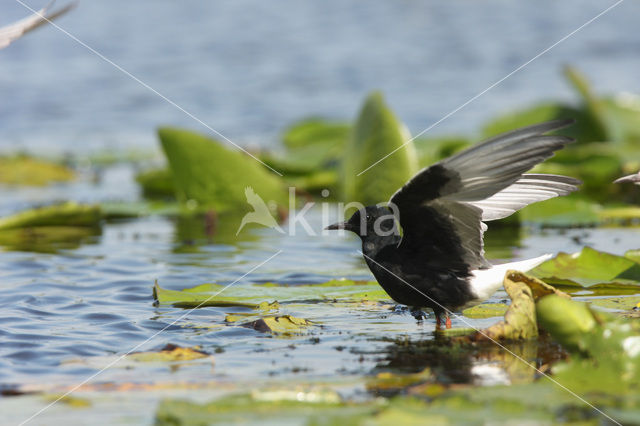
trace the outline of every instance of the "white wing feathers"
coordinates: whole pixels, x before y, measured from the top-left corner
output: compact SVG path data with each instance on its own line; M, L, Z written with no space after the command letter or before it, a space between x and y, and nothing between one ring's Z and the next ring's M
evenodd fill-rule
M69 4L55 11L49 11L55 1L51 1L49 4L27 17L6 26L0 28L0 49L5 48L15 40L19 38L26 33L52 20L65 13L77 5L74 3Z
M581 181L567 176L542 174L525 174L513 184L484 200L468 202L482 210L482 221L489 221L505 218L518 210L532 203L549 199L558 196L566 195L576 190Z

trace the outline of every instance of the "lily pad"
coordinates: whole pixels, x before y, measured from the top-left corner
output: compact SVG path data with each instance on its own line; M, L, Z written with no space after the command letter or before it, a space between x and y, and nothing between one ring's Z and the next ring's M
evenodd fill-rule
M175 345L169 344L158 351L138 352L132 353L127 356L128 360L140 362L178 362L196 360L194 359L210 358L213 362L213 357L209 354L197 348L182 347Z
M17 213L8 217L0 218L0 230L49 226L95 227L99 225L101 218L101 214L100 207L95 205L84 205L73 202L66 202L68 203L57 204L49 206L36 208Z
M61 403L73 408L85 408L93 406L89 399L78 397L73 395L55 394L45 394L44 399L49 403Z
M301 302L311 303L318 302L361 302L365 300L376 301L389 300L389 296L384 291L376 282L361 282L349 280L333 280L320 284L280 285L272 283L244 285L240 284L227 287L217 284L204 284L189 288L180 291L164 289L156 283L154 287L154 299L161 304L170 304L176 307L188 308L212 306L238 306L264 310L274 309L276 302L282 303Z
M179 424L190 425L243 423L254 424L299 424L302 419L304 424L361 424L367 416L375 410L376 404L362 404L328 401L322 398L315 398L301 390L293 388L298 399L293 400L284 398L276 399L271 398L263 399L258 394L254 397L250 395L235 395L219 399L206 404L200 404L186 401L174 400L166 400L161 402L156 412L155 425L174 425ZM289 391L277 393L282 396L293 394Z
M627 311L636 308L640 307L640 296L629 296L625 297L617 297L595 298L588 301L593 305L604 308L619 311Z
M640 220L640 207L620 207L616 208L607 208L600 211L599 215L602 220L608 222L620 222L618 223L630 222L636 220Z
M636 291L640 289L640 265L628 258L598 251L588 247L584 247L581 252L572 254L560 253L554 258L547 261L535 268L530 273L546 282L562 286L595 289L617 288Z
M399 374L387 371L379 373L373 378L367 381L366 386L368 391L373 392L378 395L398 392L407 388L410 386L414 386L429 381L434 381L434 376L428 368L417 373L405 374Z
M306 333L306 328L312 324L311 321L301 318L294 317L290 315L284 315L282 316L268 316L242 325L245 327L250 328L263 332L268 332L274 334L290 335Z
M288 198L284 183L277 175L266 169L256 160L239 151L229 149L218 142L205 136L190 131L164 127L158 130L161 144L168 160L178 200L190 208L209 208L218 211L253 211L245 195L245 188L250 187L266 204L271 201L284 208L288 208Z
M35 186L42 186L56 182L66 182L75 179L75 174L73 170L66 166L52 162L23 155L8 157L0 157L0 184Z
M39 226L37 227L21 228L9 229L0 231L0 245L15 251L24 251L44 253L54 253L61 249L71 249L79 247L82 243L92 239L92 237L99 236L101 232L100 228L67 226Z
M508 305L501 303L486 303L478 305L463 310L462 314L467 317L476 319L485 318L499 317L504 315L508 308Z
M343 200L350 202L360 202L366 205L374 204L388 200L395 191L409 180L418 170L417 158L413 142L409 142L410 135L407 129L395 116L386 104L381 93L375 92L367 97L360 112L345 151L342 170L343 188Z
M625 253L624 256L625 257L637 263L640 263L640 250L636 249L637 250L630 250Z

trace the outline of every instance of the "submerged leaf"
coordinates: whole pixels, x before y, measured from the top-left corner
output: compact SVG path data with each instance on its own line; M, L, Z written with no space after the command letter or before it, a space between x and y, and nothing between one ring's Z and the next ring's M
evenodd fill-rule
M367 97L360 112L344 154L342 175L343 183L343 199L350 202L354 201L368 205L386 201L418 171L416 152L407 130L385 103L382 94L378 92L374 92ZM363 171L379 161L380 162L365 172Z
M252 211L245 195L245 188L250 187L266 203L273 201L279 206L287 208L287 193L281 179L271 171L267 170L257 161L241 152L229 149L218 142L205 136L189 131L171 128L161 128L158 132L163 149L167 157L176 190L177 198L188 206L195 202L196 206L222 211L229 210Z
M584 247L581 252L572 254L560 253L553 259L548 260L531 271L531 274L547 282L570 287L586 287L590 289L612 288L629 289L634 291L640 289L640 264L624 257L598 251L588 247Z

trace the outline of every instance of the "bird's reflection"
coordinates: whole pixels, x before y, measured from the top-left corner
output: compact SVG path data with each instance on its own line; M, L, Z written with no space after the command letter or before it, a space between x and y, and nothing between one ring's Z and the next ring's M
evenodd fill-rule
M383 358L370 373L375 377L386 377L392 374L396 379L395 383L402 384L402 377L412 378L403 382L408 386L368 386L369 392L379 396L386 396L406 392L412 386L418 385L420 381L440 384L446 386L465 385L484 386L500 384L512 384L532 382L547 370L552 363L566 357L566 353L558 346L546 338L516 342L501 342L500 346L493 342L471 343L463 338L450 338L436 334L434 338L419 340L405 340L391 341L381 354Z

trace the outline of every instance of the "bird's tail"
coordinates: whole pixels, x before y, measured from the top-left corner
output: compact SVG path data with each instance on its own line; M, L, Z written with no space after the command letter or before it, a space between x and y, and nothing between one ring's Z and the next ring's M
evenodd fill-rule
M509 270L516 270L526 272L533 269L544 262L552 258L553 254L546 254L538 257L520 261L494 265L488 269L474 271L470 281L471 288L476 297L475 303L479 303L488 298L502 286L505 274Z

